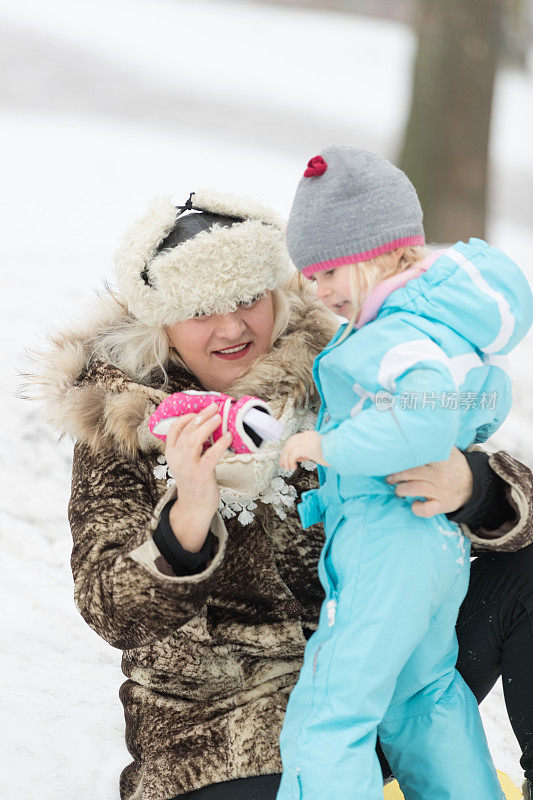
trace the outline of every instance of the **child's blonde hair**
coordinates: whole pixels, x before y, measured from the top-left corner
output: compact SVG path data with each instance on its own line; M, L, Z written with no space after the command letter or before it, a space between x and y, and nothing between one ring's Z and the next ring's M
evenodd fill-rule
M403 252L398 260L397 250L393 250L369 260L348 265L353 312L345 330L336 344L339 344L346 339L353 330L364 301L373 288L384 280L406 270L425 258L427 254L426 248L422 246L403 247Z

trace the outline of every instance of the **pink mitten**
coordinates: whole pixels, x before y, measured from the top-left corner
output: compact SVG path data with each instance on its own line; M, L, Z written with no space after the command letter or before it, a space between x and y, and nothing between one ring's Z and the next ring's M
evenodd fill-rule
M222 421L203 447L211 445L229 430L233 436L231 448L235 453L254 453L259 451L265 442L277 440L282 434L284 429L283 424L273 417L268 405L258 397L246 396L236 399L220 392L202 392L190 390L169 395L149 418L149 429L158 439L165 440L172 422L181 415L200 412L214 401L219 407Z

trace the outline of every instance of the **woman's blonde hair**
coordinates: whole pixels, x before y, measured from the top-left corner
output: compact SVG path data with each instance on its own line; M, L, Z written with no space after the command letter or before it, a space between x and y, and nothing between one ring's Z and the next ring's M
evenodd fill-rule
M171 347L165 327L161 325L151 326L143 323L130 313L124 299L108 283L104 282L105 295L110 296L125 312L92 338L91 343L94 354L125 372L137 382L155 384L164 391L168 388L169 382L167 367L169 360L190 372L189 368L175 348ZM295 275L286 284L272 290L274 317L274 324L270 344L270 348L284 334L289 325L291 317L291 294L296 282L301 285L301 276Z
M336 344L339 344L346 339L353 330L364 301L373 288L384 280L406 270L425 258L427 254L426 248L421 246L405 247L399 260L396 254L396 250L390 251L367 261L360 262L348 265L350 271L349 275L353 312L345 330Z

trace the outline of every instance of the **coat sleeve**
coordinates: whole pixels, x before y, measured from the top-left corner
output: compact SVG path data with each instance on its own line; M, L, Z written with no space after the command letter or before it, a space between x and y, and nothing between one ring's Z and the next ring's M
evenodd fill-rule
M73 539L72 563L75 603L87 623L103 638L113 646L124 649L134 649L163 638L198 614L205 604L214 578L223 560L227 536L224 524L218 513L213 519L211 528L217 540L218 547L212 559L201 573L188 576L175 576L155 545L152 534L157 527L161 510L176 492L175 486L171 487L159 501L149 463L141 458L133 460L111 451L103 453L96 452L85 443L77 442L74 451L71 497L68 512Z
M505 483L506 498L514 512L512 517L501 524L499 528L493 529L485 527L477 527L461 524L461 528L467 537L473 542L473 554L488 550L495 551L510 552L519 550L533 542L533 473L527 466L512 457L503 450L489 455L489 466ZM482 449L475 445L474 450Z

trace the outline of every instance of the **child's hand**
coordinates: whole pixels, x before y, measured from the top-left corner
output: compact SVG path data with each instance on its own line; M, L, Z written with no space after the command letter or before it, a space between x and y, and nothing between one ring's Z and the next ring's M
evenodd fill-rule
M306 431L292 436L286 443L280 457L280 465L284 470L291 471L295 470L299 461L311 460L323 466L330 466L325 460L322 452L321 443L321 435L314 431Z

